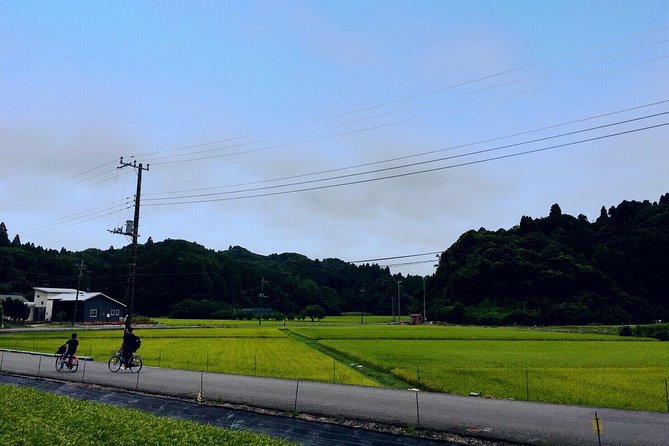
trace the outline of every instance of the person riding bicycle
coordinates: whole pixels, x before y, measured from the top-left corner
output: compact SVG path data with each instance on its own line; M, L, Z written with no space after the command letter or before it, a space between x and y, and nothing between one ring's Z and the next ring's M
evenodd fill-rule
M61 369L66 363L69 368L71 365L71 358L75 355L79 342L77 338L77 333L72 333L71 338L65 342L65 352L63 353L62 360L60 367Z
M123 362L122 368L128 365L131 359L133 354L139 347L139 338L133 332L132 327L127 327L124 332L123 341L120 349Z

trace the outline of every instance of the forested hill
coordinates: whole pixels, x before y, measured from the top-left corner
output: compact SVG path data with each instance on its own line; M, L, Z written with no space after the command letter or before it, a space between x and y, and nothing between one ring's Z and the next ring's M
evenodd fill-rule
M136 313L148 316L168 315L177 303L189 301L179 307L180 313L196 317L208 316L213 311L228 312L233 309L248 308L270 308L288 314L295 314L308 305L320 304L328 314L337 314L343 311L365 311L370 313L391 314L389 295L397 286L388 269L375 265L355 265L336 259L311 260L302 255L293 253L273 254L268 256L258 255L238 246L222 251L215 251L193 242L170 239L155 243L150 239L138 247L137 272L135 284L134 307ZM86 266L82 279L81 289L101 292L127 303L129 299L128 282L131 260L131 247L104 250L90 249L80 252L48 250L29 244L9 243L4 236L6 247L0 247L0 293L20 293L31 299L34 286L76 288L81 259ZM420 277L415 277L410 282L422 282ZM182 310L192 306L192 312Z
M438 268L430 283L430 299L433 304L433 317L454 322L505 324L560 324L650 322L669 319L669 195L665 193L658 203L625 201L607 211L603 206L596 222L589 222L583 214L576 217L563 214L557 204L552 206L548 217L536 219L523 216L519 225L507 230L490 231L483 229L467 231L440 258Z
M436 273L425 280L428 319L464 323L505 324L638 323L669 319L669 194L664 194L658 203L625 201L607 210L603 207L595 222L589 222L585 216L573 217L562 213L558 204L553 205L547 218L522 217L518 226L509 229L468 231L440 257ZM196 243L170 239L155 243L150 239L139 247L134 304L136 313L149 316L167 315L176 309L180 314L194 316L225 315L238 308L270 308L288 314L296 314L307 305L320 304L329 315L347 311L388 314L395 310L399 279L402 315L423 310L423 277L391 275L389 270L376 265L355 265L336 259L313 260L296 253L259 255L237 246L221 251L210 250ZM11 243L5 223L0 223L0 294L20 293L31 299L34 287L77 287L80 261L85 263L80 289L102 292L127 304L131 251L129 246L109 250L90 249L80 252L48 249L21 242L17 234Z

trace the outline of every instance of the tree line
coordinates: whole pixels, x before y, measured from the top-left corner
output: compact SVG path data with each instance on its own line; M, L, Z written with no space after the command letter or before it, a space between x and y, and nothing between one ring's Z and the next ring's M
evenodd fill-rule
M387 315L396 310L397 281L401 279L400 296L402 313L422 313L424 285L428 320L458 323L487 324L533 324L644 323L669 319L669 302L666 295L666 273L669 262L669 193L656 202L625 201L608 209L603 206L596 221L590 223L584 215L574 217L563 213L557 203L552 206L547 217L533 219L524 215L513 228L491 231L483 228L466 232L449 248L439 256L436 272L429 277L393 275L388 268L373 264L356 265L332 258L312 260L298 253L259 255L235 245L219 252L193 242L171 239L155 243L151 238L139 245L134 300L135 313L150 316L208 317L225 316L239 317L241 310L252 308L269 309L290 318L304 315L304 308L318 306L329 316L351 311ZM81 283L81 290L99 291L128 304L131 247L86 250L79 252L50 249L21 242L18 233L11 242L4 222L0 224L0 293L20 293L31 300L34 287L57 287L76 288L80 262L86 265Z

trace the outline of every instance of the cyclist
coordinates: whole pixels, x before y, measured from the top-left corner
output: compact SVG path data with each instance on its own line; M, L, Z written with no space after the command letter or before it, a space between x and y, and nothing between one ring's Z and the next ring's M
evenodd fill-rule
M133 330L132 327L127 327L124 332L123 341L121 346L122 366L121 366L123 370L129 363L132 357L132 354L137 350L138 346L138 342L139 338L133 334Z
M71 358L75 355L79 342L77 338L77 333L72 333L71 338L65 342L66 349L63 354L62 361L60 367L62 369L66 362L69 368L71 365Z

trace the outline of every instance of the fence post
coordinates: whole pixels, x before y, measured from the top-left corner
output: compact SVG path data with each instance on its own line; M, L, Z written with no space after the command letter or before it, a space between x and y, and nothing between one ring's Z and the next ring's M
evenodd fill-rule
M598 417L596 410L594 413L595 416L593 422L594 420L593 426L597 432L599 446L601 446L601 439L602 425L601 421Z
M299 381L300 380L296 381L296 388L294 404L293 416L294 418L297 414L297 405L299 386Z
M39 360L38 366L37 377L41 376L40 375L41 367L42 358L40 355Z
M2 368L4 360L4 352L3 350L2 355L0 358L0 371L2 371Z
M81 382L83 383L85 378L86 362L87 361L82 361L83 363L82 377Z
M196 399L198 403L202 403L204 402L203 383L203 373L201 373L200 376L200 390L198 394L197 395Z
M418 393L420 392L415 392L416 397L416 401L417 419L417 428L420 429L420 421L419 402L419 398Z
M422 390L421 383L419 367L419 365L416 366L417 371L418 389L421 390Z

